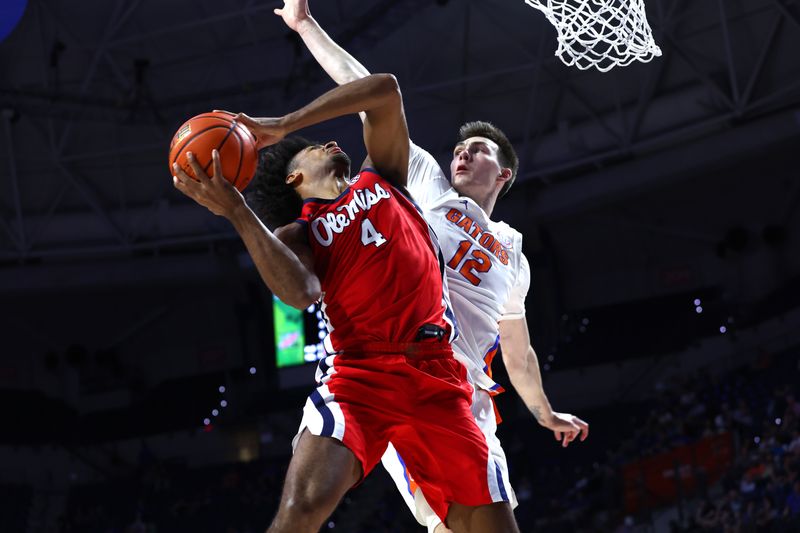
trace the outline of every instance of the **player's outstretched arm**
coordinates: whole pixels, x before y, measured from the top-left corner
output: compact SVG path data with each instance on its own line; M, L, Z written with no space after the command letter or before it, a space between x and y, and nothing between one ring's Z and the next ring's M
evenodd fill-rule
M289 28L297 32L312 55L334 82L340 85L371 75L369 70L347 51L334 41L311 15L307 0L284 0L284 7L273 11L280 16ZM450 185L435 159L427 152L413 143L410 147L409 162L409 171L407 177L407 185L417 201L423 203L436 198L443 192L449 189ZM363 122L366 117L365 113L359 113Z
M582 442L589 436L589 425L581 419L570 414L554 412L543 388L538 359L530 341L526 319L522 318L503 320L499 323L502 358L512 384L539 424L553 431L556 439L565 447L579 436Z
M191 179L177 164L173 165L175 187L182 192L217 215L226 217L233 225L243 240L262 278L273 293L286 303L300 309L304 309L319 299L321 291L319 279L314 272L310 249L289 230L280 239L266 228L245 202L243 196L222 175L219 153L215 149L212 154L214 172L212 177L208 176L190 153L186 155L198 180Z
M235 117L255 135L259 149L274 143L294 131L337 117L362 111L366 113L364 124L364 141L373 167L384 177L396 185L405 186L408 169L409 139L401 95L396 78L390 74L374 74L337 87L324 94L302 108L279 118L253 118L240 114Z
M318 63L337 84L341 85L367 77L371 73L359 61L334 41L321 27L311 15L307 0L284 0L284 7L274 10L275 14L281 16L289 28L297 32ZM371 165L383 175L397 184L406 186L408 171L398 172L396 159L402 159L403 155L397 152L395 145L399 130L404 130L407 139L408 135L404 113L399 116L375 113L371 115L361 112L360 117L365 123L365 141ZM406 153L404 159L408 162L408 149L404 149ZM383 141L390 140L388 144Z
M355 58L335 42L321 27L311 15L307 0L284 0L284 7L274 10L275 14L281 16L288 27L297 32L310 52L319 64L332 79L340 85L368 76L370 72Z

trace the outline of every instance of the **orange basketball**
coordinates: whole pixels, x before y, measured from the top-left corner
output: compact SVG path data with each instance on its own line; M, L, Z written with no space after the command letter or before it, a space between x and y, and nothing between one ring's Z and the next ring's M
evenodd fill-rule
M194 116L183 124L174 135L170 145L169 160L169 174L174 175L172 164L176 162L189 175L194 177L194 173L186 157L186 152L192 152L195 159L209 176L213 175L212 149L218 149L220 156L223 176L240 191L245 189L254 176L258 161L258 152L256 148L256 140L247 128L234 120L234 115L227 112L210 112Z

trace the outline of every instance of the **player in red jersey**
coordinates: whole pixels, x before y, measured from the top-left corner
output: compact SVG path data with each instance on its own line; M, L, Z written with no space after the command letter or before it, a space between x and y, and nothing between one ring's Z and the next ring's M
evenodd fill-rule
M260 149L268 145L253 183L253 201L261 212L271 215L271 225L290 222L271 233L236 190L221 176L219 154L213 153L214 175L210 179L190 156L190 161L199 181L194 181L175 165L175 186L209 210L230 220L245 243L264 281L281 300L301 309L321 299L329 323L328 354L318 370L318 386L308 398L278 512L268 532L317 532L345 492L367 475L381 457L390 439L401 453L438 516L457 532L518 532L508 503L492 503L488 478L490 462L485 438L473 420L469 406L472 391L464 367L453 358L442 270L429 229L414 205L403 194L408 165L408 134L399 89L392 75L373 75L336 88L300 110L280 118L254 120L240 114L239 119L256 135ZM369 158L359 175L350 180L350 161L333 140L323 145L282 138L296 130L340 115L365 111L364 138ZM279 212L275 200L291 209Z

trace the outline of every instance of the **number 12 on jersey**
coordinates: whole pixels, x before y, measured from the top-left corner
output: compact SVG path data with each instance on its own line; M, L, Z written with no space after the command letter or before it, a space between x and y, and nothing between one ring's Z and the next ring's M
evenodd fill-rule
M447 264L451 269L456 270L466 279L475 286L479 286L482 281L476 274L489 271L492 265L490 256L476 247L474 250L472 244L469 240L464 240L459 243L458 248L453 256ZM471 249L471 257L464 260L465 257Z

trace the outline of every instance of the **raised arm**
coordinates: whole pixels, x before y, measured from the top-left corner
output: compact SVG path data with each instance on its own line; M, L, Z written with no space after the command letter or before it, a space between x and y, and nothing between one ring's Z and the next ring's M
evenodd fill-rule
M362 111L366 113L363 130L365 146L374 167L382 176L399 186L405 186L408 172L409 140L400 90L395 77L390 74L374 74L337 87L319 97L306 106L281 118L266 118L254 119L241 114L236 116L257 138L259 148L272 144L294 131L337 117Z
M300 36L313 57L334 82L340 85L371 75L369 70L354 57L331 38L311 15L307 0L284 0L284 8L274 10L275 14L281 16L286 25ZM449 181L445 178L436 161L430 154L411 143L409 158L409 172L407 178L407 185L417 201L424 204L437 198L450 188ZM367 117L364 113L359 113L362 121Z
M217 215L226 217L233 225L245 244L263 280L273 293L284 302L299 309L303 309L319 299L321 294L320 282L314 271L310 247L304 241L298 224L289 225L276 235L266 228L245 202L241 194L223 177L218 151L214 150L212 154L213 164L213 177L209 177L190 153L188 158L197 180L192 179L177 164L173 165L175 187L185 194Z
M310 13L307 0L284 0L284 8L274 10L275 14L281 16L289 28L297 32L317 62L334 81L340 85L368 76L370 72L356 59L334 41L320 26Z
M197 178L196 182L176 165L173 165L175 187L214 213L229 219L245 243L264 281L273 292L287 304L303 309L320 297L320 281L314 273L311 253L300 232L288 229L277 236L267 229L245 203L242 195L227 182L222 175L218 151L212 153L214 164L213 177L209 177L190 154L189 161ZM241 114L236 117L255 134L260 148L274 143L293 131L339 116L364 110L368 114L364 126L364 137L367 149L378 171L385 177L404 186L408 163L408 137L399 89L393 75L379 73L333 89L299 110L279 118L252 119Z

